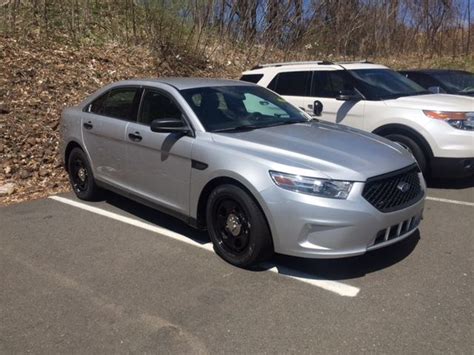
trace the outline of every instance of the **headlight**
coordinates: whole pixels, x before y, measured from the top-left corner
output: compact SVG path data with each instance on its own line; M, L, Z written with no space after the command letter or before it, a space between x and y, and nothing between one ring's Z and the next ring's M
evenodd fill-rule
M474 112L453 112L437 111L433 111L423 110L424 114L428 117L435 119L443 120L455 128L465 130L474 130Z
M312 178L272 171L270 171L270 176L277 186L292 191L323 197L339 199L347 199L353 184L353 182L333 180Z

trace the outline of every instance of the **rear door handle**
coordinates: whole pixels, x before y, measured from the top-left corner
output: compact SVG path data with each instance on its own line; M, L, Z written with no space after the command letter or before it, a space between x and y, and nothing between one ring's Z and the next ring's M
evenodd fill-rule
M91 122L85 122L87 123L83 123L83 126L84 128L89 130L93 128L93 126Z
M134 132L136 133L129 133L128 135L129 139L135 142L140 142L142 139L142 137L139 132Z

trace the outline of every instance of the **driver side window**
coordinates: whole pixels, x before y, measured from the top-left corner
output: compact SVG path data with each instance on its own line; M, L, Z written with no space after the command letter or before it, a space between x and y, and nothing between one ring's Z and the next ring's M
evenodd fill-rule
M339 70L334 71L322 71L316 72L314 77L313 84L313 94L315 97L330 98L336 98L339 93L346 90L350 91L354 90L353 84L348 76L345 71Z
M138 122L143 124L150 125L151 122L156 119L182 119L182 112L174 102L169 98L158 91L146 89L142 100L140 113L138 118Z

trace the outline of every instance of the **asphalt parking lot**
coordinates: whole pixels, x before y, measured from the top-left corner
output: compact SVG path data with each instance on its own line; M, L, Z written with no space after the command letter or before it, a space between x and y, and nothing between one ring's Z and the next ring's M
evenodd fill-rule
M358 257L336 260L308 260L279 256L259 271L242 270L227 264L214 254L205 233L195 231L178 221L113 194L104 201L86 204L69 194L0 208L0 353L114 353L118 352L177 353L354 353L474 353L473 285L474 181L459 183L433 183L428 192L424 219L419 232L396 245Z

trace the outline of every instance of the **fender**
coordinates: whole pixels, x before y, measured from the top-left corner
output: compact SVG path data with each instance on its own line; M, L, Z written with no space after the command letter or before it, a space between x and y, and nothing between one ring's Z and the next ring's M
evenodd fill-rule
M67 144L63 152L63 161L65 170L68 171L68 161L69 155L72 150L72 149L77 147L86 152L87 155L89 159L89 157L86 151L82 145L75 140L70 140Z
M421 147L426 154L429 159L433 158L433 153L430 146L428 142L419 132L408 126L400 124L389 124L376 128L372 133L383 137L389 134L393 134L395 133L407 135L409 137L413 138L416 142L420 143Z

